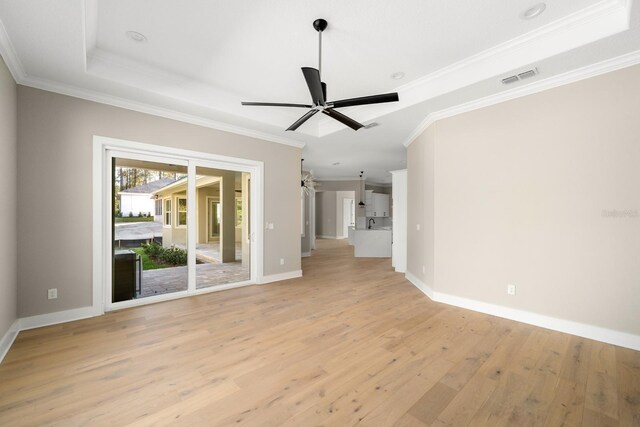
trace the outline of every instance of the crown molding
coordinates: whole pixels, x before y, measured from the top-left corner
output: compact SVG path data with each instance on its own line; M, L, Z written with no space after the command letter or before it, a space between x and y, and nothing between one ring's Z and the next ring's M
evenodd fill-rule
M498 45L397 88L401 101L393 104L380 104L374 108L352 107L343 110L361 122L368 122L382 116L497 75L503 72L570 50L629 28L629 22L632 0L603 0L591 6L518 37ZM303 148L305 144L295 140L220 122L197 115L188 114L177 111L81 88L75 86L32 77L27 75L12 45L4 26L0 20L0 51L15 81L19 84L135 111L294 147ZM406 146L433 121L438 119L438 114L453 115L456 108L462 112L510 99L503 92L496 95L481 99L429 115L405 142ZM328 118L318 121L315 132L302 132L319 138L343 129L341 125ZM561 79L566 73L547 80ZM513 97L528 95L526 91Z
M34 77L27 75L12 44L2 21L0 21L0 54L17 84L90 101L165 118L249 137L303 149L306 144L293 140L276 137L266 133L224 123L206 118L127 99L104 94L98 92Z
M24 69L13 47L3 22L0 19L0 55L2 57L14 80L19 84L26 76Z
M635 65L640 64L640 50L580 68L523 86L445 109L431 113L419 124L405 141L403 144L406 148L430 126L437 121L475 110L537 93L597 76Z
M191 124L227 132L267 141L298 148L304 148L305 144L297 141L281 138L265 133L189 114L144 103L134 101L68 85L30 77L26 77L21 80L19 84L60 94L143 113Z
M376 121L380 117L408 107L502 74L507 70L513 70L574 49L629 29L631 9L631 0L604 0L517 37L497 45L396 88L401 102L389 104L381 104L375 108L368 108L361 106L345 108L343 112L361 123ZM318 121L318 137L322 137L343 129L339 124L329 118L324 118Z

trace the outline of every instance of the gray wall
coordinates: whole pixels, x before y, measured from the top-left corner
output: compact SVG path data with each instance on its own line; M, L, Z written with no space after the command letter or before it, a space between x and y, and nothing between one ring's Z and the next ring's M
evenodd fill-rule
M0 209L0 233L2 237L2 243L0 247L0 338L2 338L16 319L17 315L17 221L17 90L16 85L3 60L0 57L0 169L2 176L0 180L0 192L3 198L3 209Z
M362 191L362 186L361 181L357 180L353 180L349 181L319 181L318 190L321 191L355 191L356 209L356 217L365 217L365 209L358 207L358 203L362 200L364 203L365 199L365 195Z
M322 191L316 193L316 236L336 237L336 211L337 205L336 201L337 197L335 191Z
M140 113L26 87L18 86L18 190L21 195L18 201L18 231L20 238L18 242L19 316L28 316L91 305L92 273L92 140L94 135L104 136L261 161L265 163L265 221L274 223L274 230L265 230L264 253L264 274L271 275L300 269L300 230L299 185L301 149ZM46 289L58 287L58 300L47 301ZM280 266L279 259L285 258L285 264Z
M409 187L408 270L439 292L640 335L640 166L640 67L636 66L436 122L408 148ZM506 284L517 285L517 296L506 295ZM418 222L422 232L415 232Z

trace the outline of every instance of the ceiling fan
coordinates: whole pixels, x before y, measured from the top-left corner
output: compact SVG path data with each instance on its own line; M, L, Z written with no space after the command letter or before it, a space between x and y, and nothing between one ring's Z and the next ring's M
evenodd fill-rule
M322 62L322 33L327 27L327 21L323 19L318 19L313 22L313 27L319 34L319 64L318 69L307 67L302 67L302 71L311 95L312 104L275 103L253 102L241 102L245 106L268 106L285 107L306 108L311 109L285 130L290 131L294 131L317 113L321 112L355 130L357 130L365 126L334 109L337 108L391 102L395 102L399 100L398 93L391 93L346 99L330 102L326 100L327 94L327 87L326 83L322 82L320 73Z

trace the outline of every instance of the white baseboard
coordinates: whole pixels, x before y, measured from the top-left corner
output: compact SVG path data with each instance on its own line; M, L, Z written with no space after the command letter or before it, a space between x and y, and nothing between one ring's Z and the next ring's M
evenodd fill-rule
M414 275L407 271L405 277L417 288L434 301L512 320L582 337L640 351L640 336L605 328L539 314L461 297L449 294L434 291Z
M325 235L319 235L315 237L319 239L339 239L335 236Z
M302 270L293 271L277 274L264 276L260 282L260 284L265 284L285 280L302 277Z
M20 330L19 327L20 319L16 319L13 323L8 330L0 340L0 363L3 360L16 338Z
M90 307L85 307L50 313L22 318L21 317L19 325L21 331L62 323L98 316L103 314L102 310L89 306Z
M310 251L308 252L302 252L301 256L303 257L307 257L311 256L311 252Z
M426 295L432 300L435 300L433 290L429 287L423 282L409 271L408 270L405 274L406 279Z

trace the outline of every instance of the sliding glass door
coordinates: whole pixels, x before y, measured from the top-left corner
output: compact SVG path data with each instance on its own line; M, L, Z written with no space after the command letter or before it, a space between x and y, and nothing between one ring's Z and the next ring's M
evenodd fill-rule
M252 246L249 224L251 220L250 195L251 171L220 169L217 164L198 160L164 157L118 150L108 150L108 159L111 167L110 180L111 193L110 204L111 235L108 250L111 267L109 295L105 295L107 308L134 305L145 300L165 299L250 281L253 273L251 268Z

